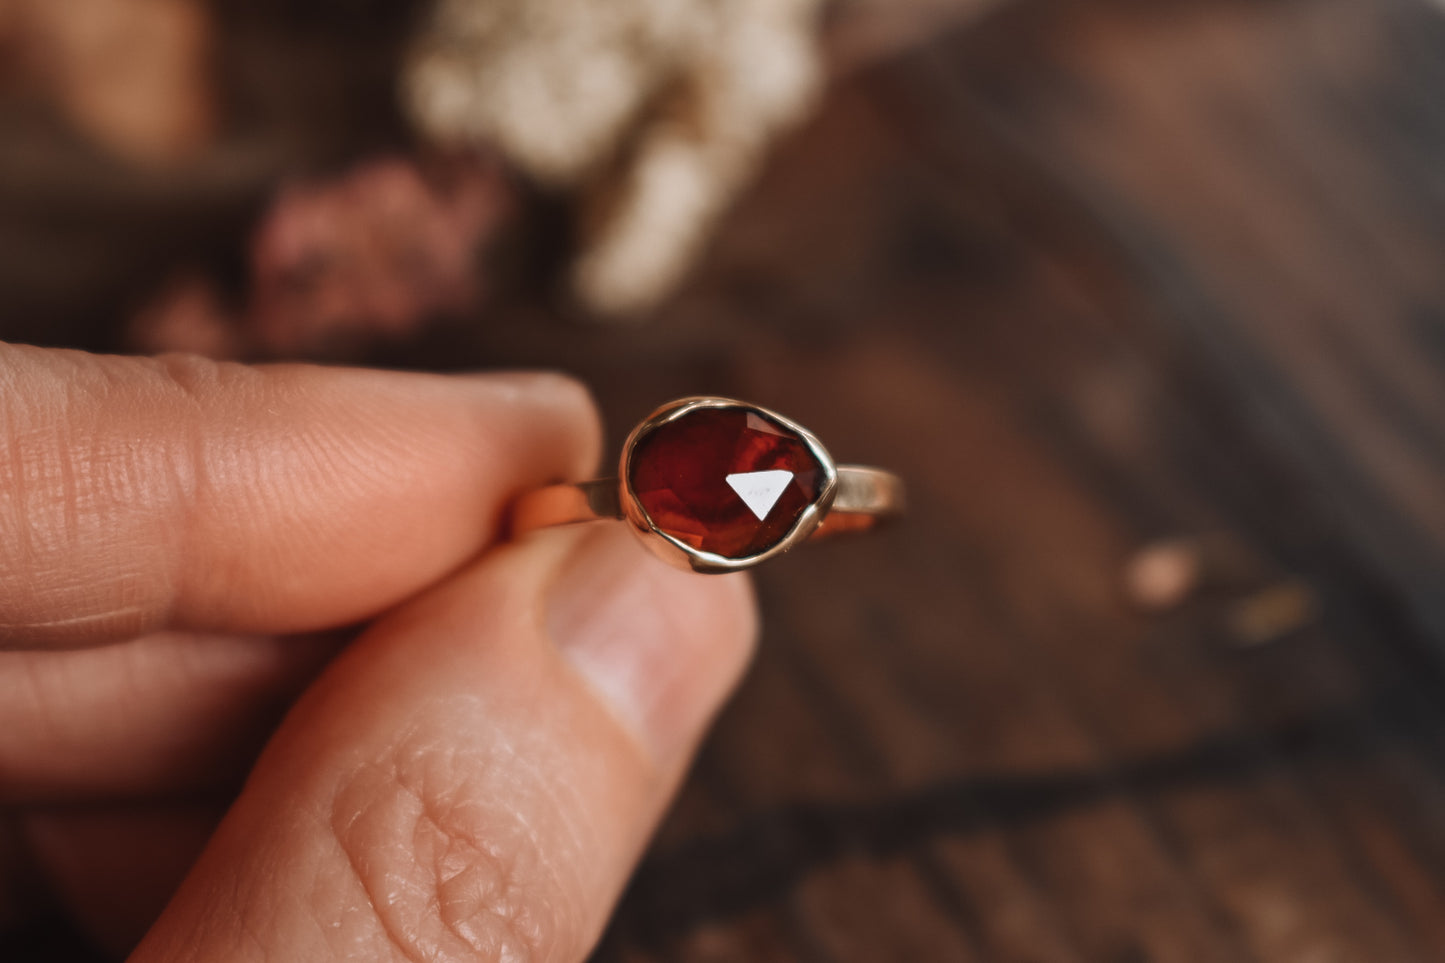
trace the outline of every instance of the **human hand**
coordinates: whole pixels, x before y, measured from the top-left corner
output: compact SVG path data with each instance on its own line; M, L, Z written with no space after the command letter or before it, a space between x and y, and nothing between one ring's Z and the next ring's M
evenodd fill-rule
M0 797L12 834L0 851L0 915L17 912L37 874L100 942L118 951L146 932L132 958L137 963L188 960L581 960L591 947L706 724L745 665L756 626L744 577L700 577L660 565L619 525L575 526L495 545L502 509L516 492L595 468L600 432L584 391L552 375L450 377L294 366L251 368L186 358L134 359L0 345Z

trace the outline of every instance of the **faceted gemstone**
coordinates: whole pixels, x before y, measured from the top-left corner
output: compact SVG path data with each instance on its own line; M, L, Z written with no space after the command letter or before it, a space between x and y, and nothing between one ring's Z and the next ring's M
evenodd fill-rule
M655 527L689 546L729 558L743 558L763 552L779 542L820 494L825 480L824 470L807 445L795 432L756 411L740 408L698 408L650 431L636 442L630 460L628 484Z

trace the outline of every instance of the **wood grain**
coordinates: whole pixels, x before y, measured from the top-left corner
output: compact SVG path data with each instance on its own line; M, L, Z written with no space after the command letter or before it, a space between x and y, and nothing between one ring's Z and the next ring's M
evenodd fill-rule
M692 368L698 386L758 397L812 425L844 457L901 466L915 490L915 523L877 540L801 554L762 576L770 629L759 668L708 749L688 797L637 880L601 959L1432 960L1443 952L1437 606L1441 603L1438 373L1426 319L1441 306L1442 242L1424 95L1442 38L1434 12L1408 4L1316 3L1028 3L848 83L755 191L672 316L700 331L729 328ZM1229 634L1230 594L1151 619L1121 601L1117 573L1131 549L1156 535L1237 532L1278 572L1311 585L1324 613L1314 625L1262 648L1243 650ZM758 935L746 951L710 949L734 924Z

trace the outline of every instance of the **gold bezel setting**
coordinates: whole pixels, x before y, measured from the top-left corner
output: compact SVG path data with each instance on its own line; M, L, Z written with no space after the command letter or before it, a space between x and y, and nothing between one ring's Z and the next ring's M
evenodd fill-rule
M628 436L620 458L618 481L620 508L633 529L656 555L675 566L699 572L718 573L744 570L783 553L806 539L817 529L832 506L838 487L837 466L825 447L810 431L788 418L761 406L726 398L705 396L682 399L664 405L635 427ZM817 497L807 506L784 536L766 550L749 556L733 558L697 549L659 529L635 496L631 486L631 460L637 443L655 429L701 409L732 409L755 413L796 434L803 442L823 473L823 483Z

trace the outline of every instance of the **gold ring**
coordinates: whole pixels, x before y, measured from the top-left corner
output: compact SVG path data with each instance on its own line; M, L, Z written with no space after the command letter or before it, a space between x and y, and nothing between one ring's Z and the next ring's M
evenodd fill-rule
M866 529L904 512L904 485L898 476L878 468L837 464L812 432L779 414L756 405L719 397L694 397L667 403L634 428L624 444L617 477L548 486L523 495L514 506L510 527L514 537L541 527L608 519L625 519L659 557L680 567L708 573L739 571L774 557L810 537Z

